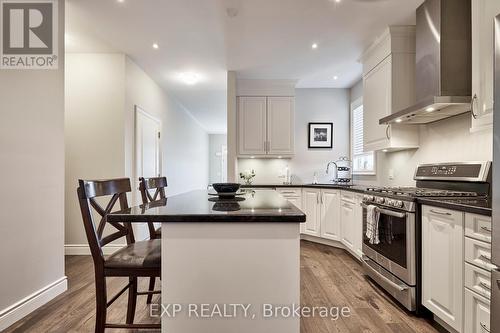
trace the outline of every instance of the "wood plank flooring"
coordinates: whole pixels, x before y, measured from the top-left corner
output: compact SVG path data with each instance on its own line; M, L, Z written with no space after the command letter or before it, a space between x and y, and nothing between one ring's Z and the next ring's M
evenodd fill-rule
M344 250L303 241L301 245L301 303L308 306L349 307L351 313L349 317L341 317L337 320L317 317L301 319L301 333L361 332L366 333L406 333L412 332L416 333L439 332L430 321L410 314L402 309L388 296L363 275L361 265ZM68 291L3 332L7 333L30 332L39 333L53 332L68 333L76 332L81 333L94 332L94 301L93 268L91 256L66 256L66 271L69 281ZM122 297L107 311L111 322L124 322L127 297ZM145 303L146 297L140 297L137 305L136 322L156 323L158 319L149 317L149 310ZM125 284L125 280L116 278L109 281L110 294L114 294ZM146 289L148 280L144 279L140 284L142 290ZM132 332L124 330L107 330L107 332ZM159 302L159 297L154 301Z

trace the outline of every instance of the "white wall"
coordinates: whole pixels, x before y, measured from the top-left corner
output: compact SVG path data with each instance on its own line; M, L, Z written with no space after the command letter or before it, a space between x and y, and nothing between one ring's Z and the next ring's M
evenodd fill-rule
M163 162L162 160L163 173L168 179L167 195L172 195L207 187L208 183L208 157L209 145L208 134L183 106L154 82L143 70L127 57L126 66L126 102L125 106L126 128L126 175L132 177L133 154L134 110L134 105L138 105L146 112L158 117L162 124L162 138L161 143Z
M134 120L135 104L162 121L162 162L163 172L168 178L167 194L171 195L195 189L206 188L208 181L208 135L187 111L161 88L139 67L125 55L116 53L67 53L66 108L67 173L66 182L66 243L73 253L81 253L87 244L76 195L77 178L97 178L130 177L134 182L137 177L134 173ZM132 204L136 198L131 197Z
M78 179L93 179L116 178L125 176L124 150L125 140L124 128L125 86L125 55L116 53L86 54L67 53L66 57L65 104L65 141L66 145L65 220L66 227L65 238L65 244L87 244L86 238L76 192L78 184Z
M295 156L291 159L238 159L238 170L242 171L254 169L256 171L255 184L264 183L279 184L285 180L282 176L287 165L290 169L295 183L312 183L314 171L318 173L319 178L326 179L325 171L328 161L337 161L340 156L349 156L349 99L349 89L337 89L326 88L322 89L295 89ZM308 122L334 122L334 138L333 149L308 149Z
M227 135L223 134L210 134L209 137L209 184L221 182L223 178L223 175L227 175L227 155L226 158L226 168L223 168L222 159L221 155L223 146L227 148Z
M54 288L42 294L38 300L31 304L23 303L14 308L7 308L55 282L60 281L58 292L65 290L66 284L64 273L64 31L64 1L59 1L59 70L0 70L0 168L2 172L2 185L0 191L0 234L2 238L0 245L1 280L0 289L0 331L20 318L15 316L26 314L35 307L55 296Z
M415 150L409 150L390 153L377 152L377 174L373 176L354 176L355 183L362 184L371 184L383 186L408 186L415 185L413 178L416 167L422 163L445 162L475 161L492 160L492 147L493 141L492 130L470 133L471 121L470 113L461 115L419 127L420 141L420 148ZM361 81L351 89L351 102L362 96L362 83ZM393 179L388 178L392 172Z
M445 162L475 161L492 160L492 150L493 138L491 130L474 133L470 133L471 119L470 113L458 116L426 125L420 127L420 148L416 150L404 151L392 153L381 153L379 160L378 172L380 181L382 185L414 185L413 176L417 165L422 163ZM389 180L389 173L392 168L394 175L394 180Z

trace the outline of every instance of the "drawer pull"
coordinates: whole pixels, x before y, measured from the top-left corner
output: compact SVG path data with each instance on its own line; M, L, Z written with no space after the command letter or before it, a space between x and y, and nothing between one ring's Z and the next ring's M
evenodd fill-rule
M481 322L480 323L481 329L485 332L490 333L490 331L488 327L484 324Z
M488 262L491 263L491 259L492 261L491 257L483 254L482 253L479 257L480 259L484 259L483 260Z
M491 233L492 231L492 229L484 226L482 226L481 229L487 232Z
M429 210L433 213L441 215L446 215L448 216L453 215L451 213L447 212L443 212L437 211L433 209Z
M479 285L485 289L489 291L491 291L491 286L483 282L480 282Z

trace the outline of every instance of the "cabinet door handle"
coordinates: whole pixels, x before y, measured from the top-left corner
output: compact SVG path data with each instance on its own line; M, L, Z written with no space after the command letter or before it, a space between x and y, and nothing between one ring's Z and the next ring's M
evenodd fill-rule
M490 333L490 331L486 325L481 322L480 323L481 329L487 333Z
M482 225L481 229L487 232L491 232L492 230L493 229L483 226Z
M477 94L474 94L474 95L471 101L471 105L470 106L472 115L474 119L477 119L477 116L474 111L474 107L475 103L477 100L478 99Z
M390 139L389 129L390 131L390 125L387 125L386 130L386 136L389 141Z
M323 204L324 200L324 193L322 192L320 196L321 200L321 204Z
M433 209L429 210L433 213L441 215L445 215L449 216L453 214L450 214L452 213L446 212L437 211Z
M317 204L321 203L320 202L319 199L320 193L318 192L316 197L317 199Z
M489 291L491 291L491 286L483 282L480 282L479 285L485 289Z
M491 257L483 254L482 253L479 257L480 259L484 259L482 260L489 262L487 263L491 263Z

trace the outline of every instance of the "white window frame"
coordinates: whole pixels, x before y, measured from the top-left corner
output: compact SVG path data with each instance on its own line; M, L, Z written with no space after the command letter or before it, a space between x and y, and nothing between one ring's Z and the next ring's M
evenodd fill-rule
M359 98L351 103L350 118L350 147L352 163L353 168L351 173L354 175L376 175L377 166L376 163L376 153L372 151L364 152L361 154L354 155L354 149L353 134L354 136L353 112L358 108L363 106L363 98ZM356 156L371 156L373 160L373 170L355 170L354 168L356 164Z

